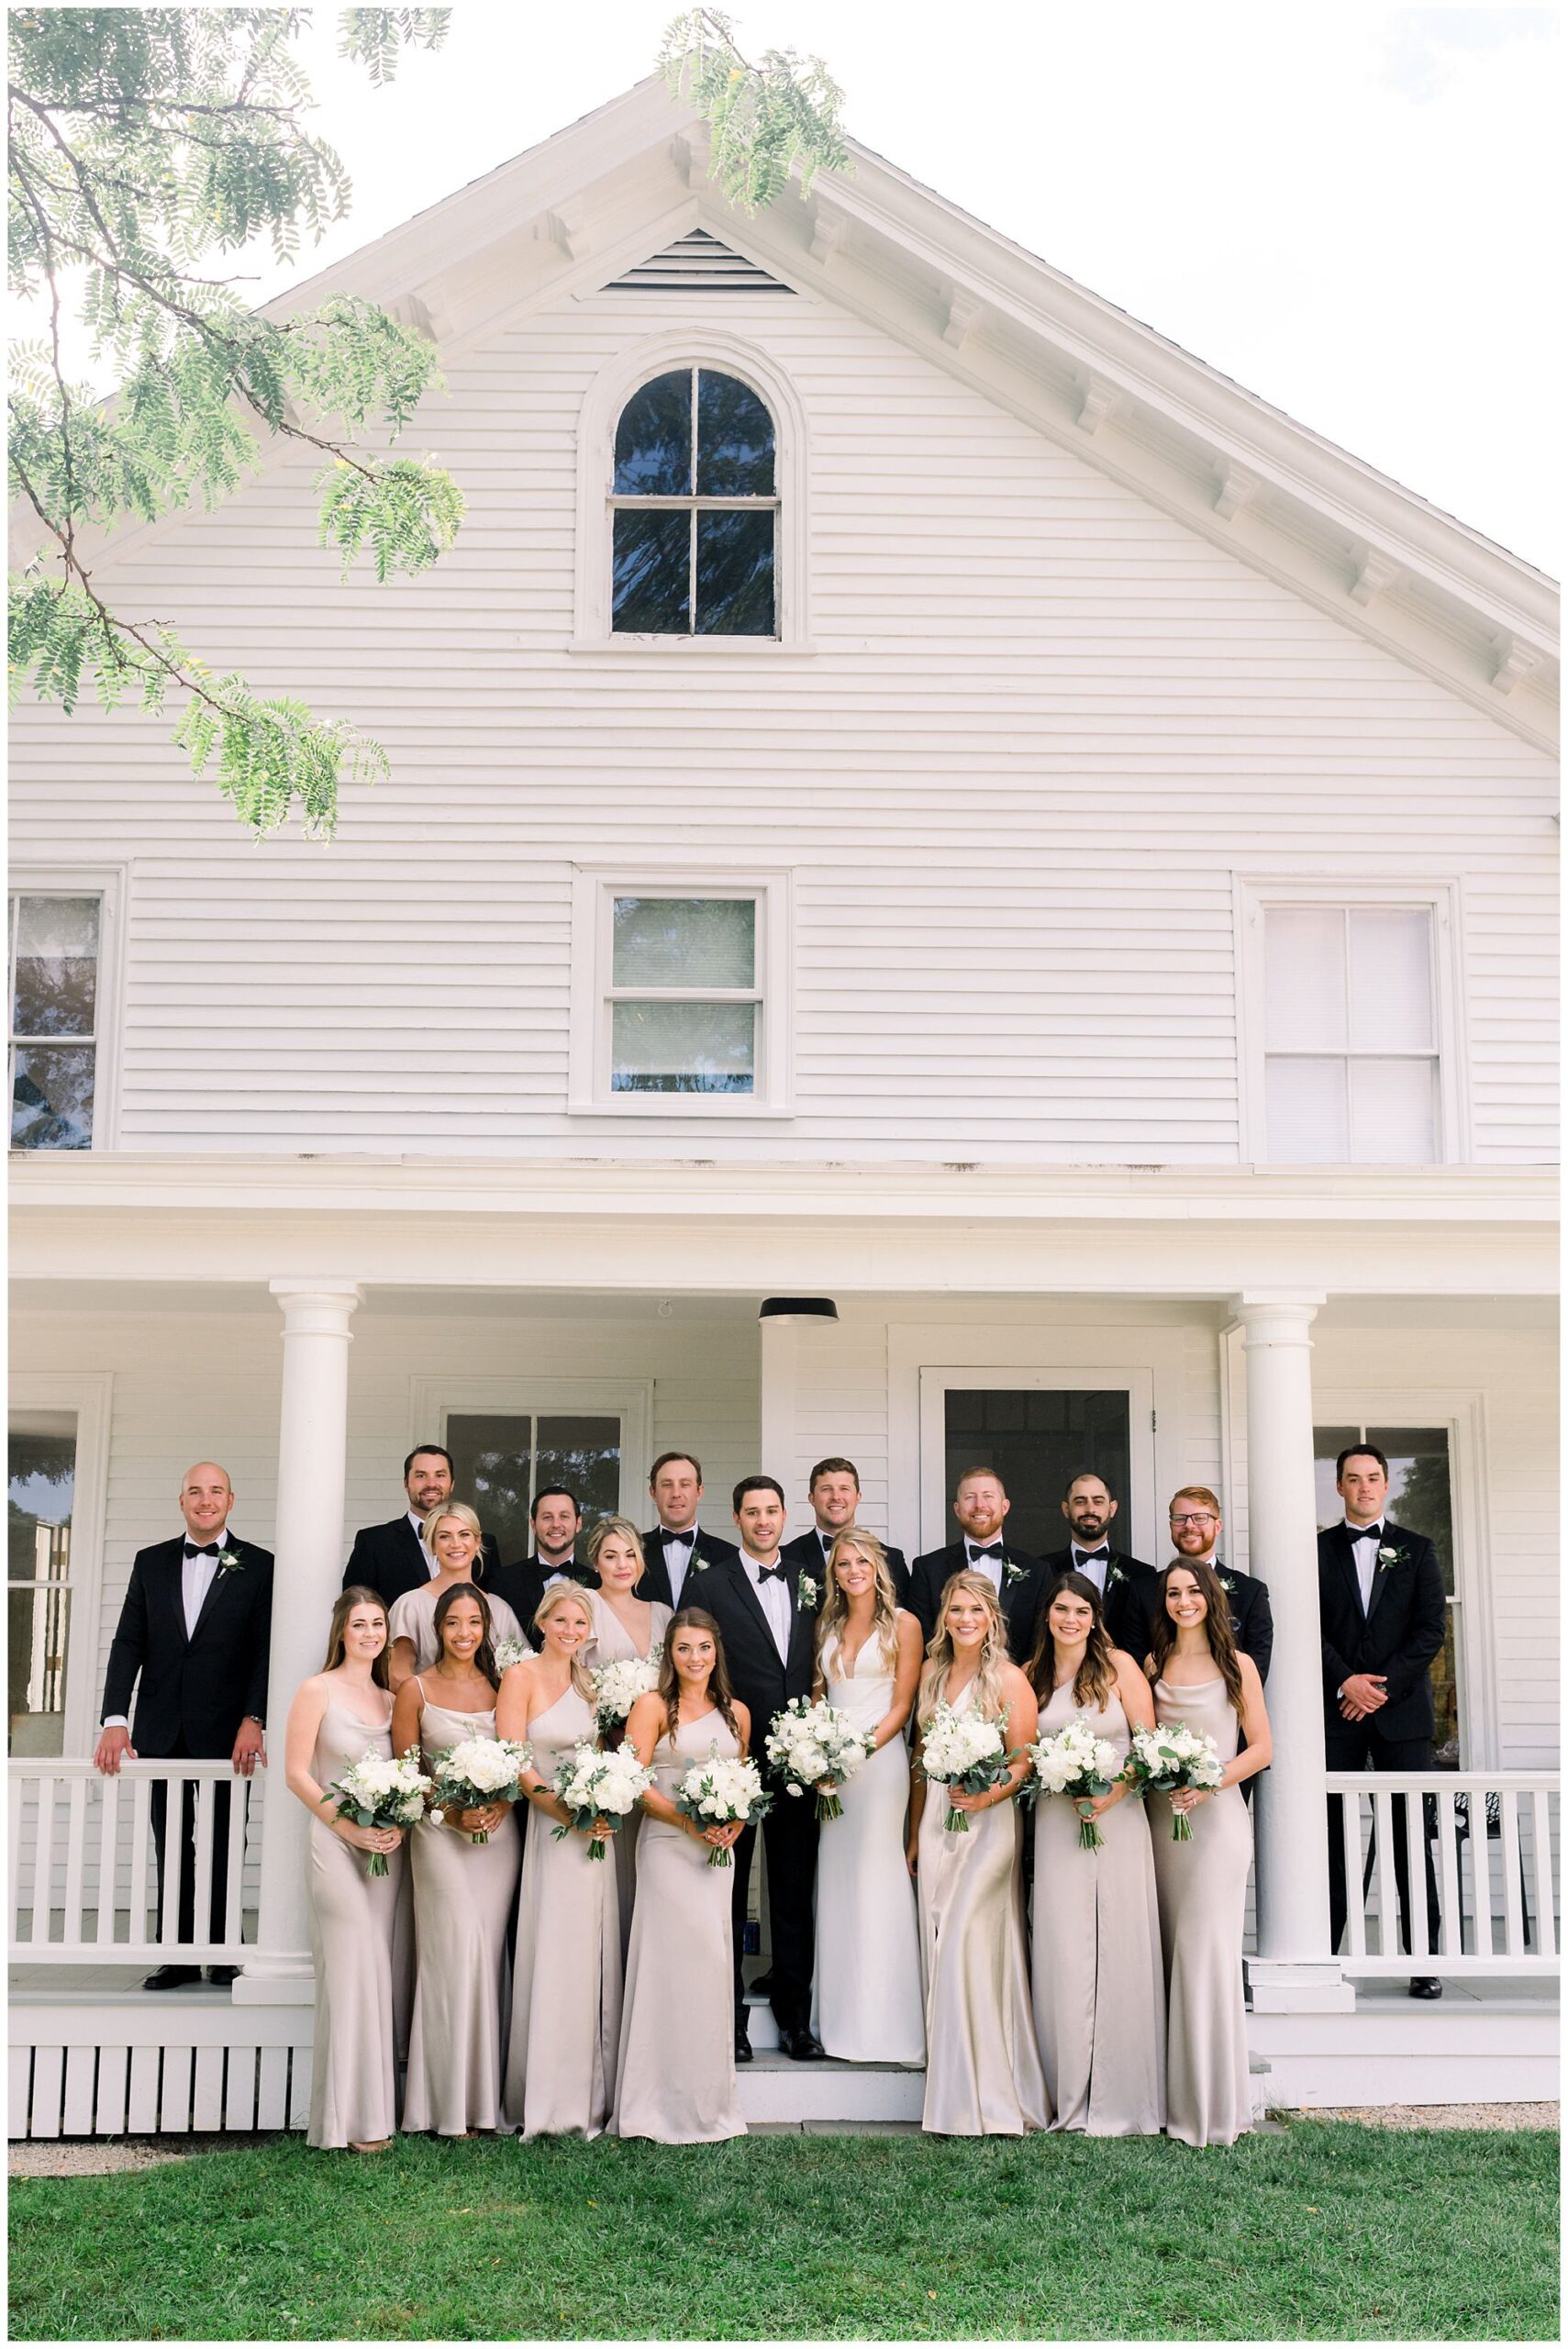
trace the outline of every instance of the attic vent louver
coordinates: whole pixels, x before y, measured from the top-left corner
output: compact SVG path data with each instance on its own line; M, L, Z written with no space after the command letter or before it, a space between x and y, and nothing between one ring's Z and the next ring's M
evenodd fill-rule
M708 232L698 228L610 283L609 290L689 293L697 292L793 294L794 289L774 279L758 264L732 250Z

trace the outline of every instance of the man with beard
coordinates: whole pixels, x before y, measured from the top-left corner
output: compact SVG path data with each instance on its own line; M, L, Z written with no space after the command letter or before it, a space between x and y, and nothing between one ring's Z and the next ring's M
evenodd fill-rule
M1074 1571L1088 1579L1100 1594L1106 1631L1114 1645L1130 1653L1141 1664L1147 1651L1149 1627L1156 1602L1157 1575L1154 1567L1118 1550L1108 1537L1119 1508L1105 1479L1095 1471L1084 1469L1071 1478L1060 1505L1073 1534L1068 1546L1044 1558L1046 1593L1062 1575Z

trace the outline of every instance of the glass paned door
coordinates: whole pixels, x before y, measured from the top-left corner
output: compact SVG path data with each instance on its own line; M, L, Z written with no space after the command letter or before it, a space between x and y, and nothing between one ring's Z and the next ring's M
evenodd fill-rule
M447 1416L445 1442L453 1457L455 1496L475 1508L487 1533L495 1535L503 1563L516 1564L532 1552L529 1509L536 1492L553 1485L566 1486L579 1497L587 1523L618 1509L622 1431L618 1415L555 1413L451 1413Z
M1448 1428L1395 1428L1368 1423L1315 1430L1318 1521L1320 1529L1342 1520L1343 1508L1336 1490L1335 1464L1340 1451L1356 1442L1373 1442L1388 1457L1389 1470L1388 1518L1428 1537L1434 1542L1442 1574L1446 1605L1445 1645L1431 1667L1435 1709L1434 1753L1439 1765L1462 1767L1459 1648L1463 1639L1456 1586L1450 1435Z
M1126 1388L1008 1386L999 1383L995 1386L948 1386L944 1398L944 1489L950 1501L960 1476L972 1466L987 1466L999 1473L1012 1505L1006 1522L1006 1537L1020 1550L1039 1555L1061 1548L1069 1536L1059 1505L1069 1478L1083 1469L1099 1472L1120 1502L1116 1538L1128 1551L1137 1553L1131 1514L1131 1455L1129 1395ZM951 1520L943 1541L952 1537Z
M65 1695L71 1606L71 1536L76 1466L75 1424L63 1415L58 1424L45 1427L35 1420L10 1428L8 1450L7 1666L9 1752L16 1755L55 1756L63 1754Z

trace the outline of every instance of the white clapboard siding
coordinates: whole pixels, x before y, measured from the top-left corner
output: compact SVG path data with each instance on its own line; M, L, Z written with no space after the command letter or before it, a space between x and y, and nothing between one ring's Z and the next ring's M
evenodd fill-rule
M309 463L277 463L225 507L148 534L110 567L117 596L184 629L209 658L373 729L393 753L393 780L347 796L337 843L249 845L208 783L192 781L155 720L22 708L14 726L16 859L128 866L120 1001L121 1145L217 1152L415 1147L408 1076L439 1052L441 1139L477 1154L666 1156L699 1137L702 1156L943 1158L962 1092L966 1154L1003 1162L1229 1163L1246 1154L1240 1114L1232 873L1332 879L1353 824L1357 871L1461 877L1473 1151L1492 1164L1551 1156L1553 979L1547 762L1500 725L1173 520L882 333L817 298L734 288L680 295L629 288L569 300L460 357L407 437L453 466L469 502L461 542L428 576L379 588L315 548ZM754 340L794 382L809 426L811 655L740 652L712 661L572 654L576 434L585 392L604 362L684 318ZM717 863L795 869L795 1114L776 1126L681 1116L584 1122L566 1114L572 859L667 853L673 845Z

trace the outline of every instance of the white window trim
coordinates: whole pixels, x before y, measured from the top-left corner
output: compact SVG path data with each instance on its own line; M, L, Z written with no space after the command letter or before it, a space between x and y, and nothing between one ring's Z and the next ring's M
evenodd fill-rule
M1245 1163L1259 1166L1299 1163L1270 1158L1267 1130L1264 915L1272 908L1296 906L1326 908L1379 906L1429 911L1432 920L1435 1041L1439 1095L1434 1164L1466 1163L1472 1156L1469 1073L1462 1019L1462 892L1457 879L1425 880L1403 876L1387 881L1276 879L1236 875L1233 885L1240 1125Z
M9 1425L33 1413L72 1412L76 1422L76 1455L72 1517L72 1609L62 1736L64 1758L89 1756L96 1741L102 1691L101 1677L106 1644L103 1620L104 1553L113 1382L112 1374L44 1374L17 1369L9 1381Z
M721 331L702 328L640 338L606 362L590 386L578 420L576 452L577 495L573 652L653 656L657 659L762 658L811 651L807 611L807 431L804 410L792 384L767 353L753 344ZM676 367L706 367L735 375L752 388L770 408L775 429L777 524L775 560L776 633L771 637L617 634L611 629L611 494L616 426L627 400L644 383Z
M1316 1427L1446 1428L1449 1434L1455 1596L1462 1612L1457 1662L1460 1732L1466 1769L1494 1769L1501 1765L1501 1731L1495 1627L1494 1582L1484 1496L1490 1489L1485 1466L1485 1395L1477 1389L1335 1386L1313 1392L1313 1415Z
M787 869L704 865L684 856L628 863L585 863L573 866L571 967L569 1115L667 1119L684 1125L695 1119L780 1119L793 1115L794 1024L793 873ZM611 930L609 907L615 896L754 898L758 907L756 942L761 1040L753 1094L612 1093L609 1084L610 1017L607 987Z
M438 1441L446 1443L448 1415L470 1413L603 1416L618 1418L621 1430L619 1513L636 1519L645 1503L651 1461L654 1381L651 1378L607 1380L587 1377L533 1378L416 1376L410 1382L409 1448L428 1437L432 1425L439 1429Z
M118 1138L122 971L121 940L127 873L123 864L25 864L13 869L8 877L7 939L9 942L9 899L18 896L96 896L100 901L99 950L95 1012L96 1051L92 1152L115 1147ZM7 1144L10 1156L49 1156L48 1152L9 1152L10 1106L7 1099ZM8 1001L8 1023L14 1008Z

